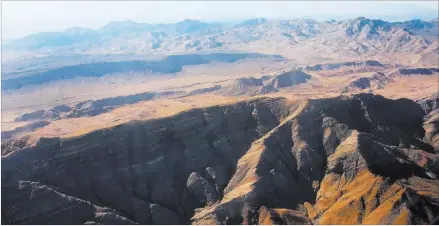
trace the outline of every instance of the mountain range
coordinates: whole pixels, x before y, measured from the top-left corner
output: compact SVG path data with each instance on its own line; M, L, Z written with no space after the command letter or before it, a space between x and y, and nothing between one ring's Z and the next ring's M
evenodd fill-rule
M304 63L317 59L364 58L377 57L397 53L417 55L415 60L420 61L438 49L438 19L429 21L415 20L400 22L389 22L381 20L360 17L355 19L340 21L331 20L321 22L309 19L279 20L270 20L263 18L258 18L232 23L208 23L195 20L186 20L172 24L158 24L138 23L130 21L111 22L104 26L95 30L77 27L69 28L62 32L49 32L30 35L20 39L10 41L2 47L4 52L30 52L60 54L66 53L89 54L109 53L118 54L170 54L203 51L238 51L280 54Z
M429 108L427 102L435 99L424 100L421 106L408 99L391 100L371 94L360 94L355 96L291 102L283 98L263 98L227 105L191 110L169 117L153 120L132 122L69 139L41 138L33 147L23 147L23 141L13 140L2 143L2 205L7 206L2 211L2 223L15 224L220 224L438 224L438 169L437 122L437 114ZM423 130L424 116L426 129L431 125L434 130ZM399 111L406 114L394 114Z
M393 22L360 17L355 19L319 21L309 19L277 20L258 18L230 23L209 23L189 19L171 24L152 24L129 21L111 22L98 29L74 27L61 32L38 33L2 44L2 78L1 177L1 223L6 224L243 224L325 224L439 224L439 94L438 90L439 62L438 20Z

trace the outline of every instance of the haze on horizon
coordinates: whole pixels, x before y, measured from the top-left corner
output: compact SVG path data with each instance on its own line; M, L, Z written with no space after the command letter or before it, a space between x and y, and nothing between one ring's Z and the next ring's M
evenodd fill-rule
M438 17L438 1L402 1L398 2L382 1L377 2L353 1L312 2L288 1L275 2L259 1L247 2L243 1L233 2L229 1L219 2L194 1L182 2L175 2L171 1L157 2L152 1L146 2L131 1L127 2L113 2L97 1L93 2L79 1L66 2L62 1L34 1L30 2L20 1L16 2L6 1L2 3L2 33L3 39L14 39L40 32L51 32L62 31L70 27L82 27L95 29L103 26L109 22L129 20L137 22L152 23L173 23L187 19L191 19L211 22L216 21L230 21L261 17L272 19L309 18L319 20L335 19L339 20L353 18L361 16L392 21L416 19L432 19Z

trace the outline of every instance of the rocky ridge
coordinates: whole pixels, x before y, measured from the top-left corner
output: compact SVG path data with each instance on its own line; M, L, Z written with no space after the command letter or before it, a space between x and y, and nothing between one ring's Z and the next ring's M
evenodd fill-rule
M147 53L162 54L204 51L224 51L269 52L273 47L282 46L282 51L276 48L277 52L282 52L298 61L302 59L340 59L364 57L369 59L373 59L385 55L382 59L391 59L387 56L397 53L402 54L412 54L419 57L419 62L430 62L438 58L424 51L437 47L438 21L426 21L414 20L402 22L392 22L361 17L353 19L340 21L317 21L309 19L275 20L270 20L262 18L247 20L233 26L219 23L209 23L193 20L186 20L173 24L149 24L126 21L112 22L101 28L94 30L79 28L69 29L63 32L43 33L34 34L20 39L11 41L4 47L5 51L34 51L46 54L52 50L61 56L73 48L83 54L107 52L118 54L142 54Z
M426 131L423 126L427 113L420 105L408 99L390 100L369 93L327 99L305 100L292 102L282 98L260 98L234 104L192 110L166 118L133 122L67 139L40 139L35 146L19 148L6 152L2 157L2 206L2 223L34 223L87 224L97 223L186 224L310 224L358 224L362 223L383 224L391 223L414 224L437 223L439 208L438 178L439 174L439 148L425 136L437 135L437 131Z

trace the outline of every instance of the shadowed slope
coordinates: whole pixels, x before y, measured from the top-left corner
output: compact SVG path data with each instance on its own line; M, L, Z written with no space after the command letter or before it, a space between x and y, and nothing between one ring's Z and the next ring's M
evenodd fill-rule
M328 223L343 224L370 223L432 223L439 211L438 175L437 164L439 157L431 145L422 141L425 132L422 126L425 113L419 105L407 99L392 100L369 94L362 94L349 97L290 102L284 99L258 99L230 105L191 110L168 118L141 122L137 121L70 139L43 139L34 147L15 150L2 158L2 187L13 186L23 180L38 182L47 186L55 187L57 192L89 202L94 205L107 207L122 217L144 224L192 223L197 224L281 224ZM1 221L9 223L24 211L34 211L34 215L45 216L39 210L26 206L26 197L20 195L10 197L7 201L23 207L20 211L6 211ZM94 214L81 218L84 223L94 220ZM52 221L61 220L55 215L48 218ZM2 193L3 198L10 196L8 191ZM72 223L67 219L62 223Z

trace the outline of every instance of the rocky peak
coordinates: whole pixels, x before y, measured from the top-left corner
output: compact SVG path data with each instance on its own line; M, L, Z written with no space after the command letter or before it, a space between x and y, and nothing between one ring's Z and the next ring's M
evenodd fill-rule
M256 19L251 19L245 20L237 26L240 27L252 27L260 25L266 23L268 20L264 18L254 18Z
M389 31L391 28L391 23L381 20L373 19L369 19L364 17L360 17L353 20L348 21L345 25L345 33L349 36L357 36L361 34L361 33L365 33L368 37L374 35L378 35L380 30L381 31Z

